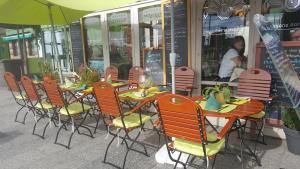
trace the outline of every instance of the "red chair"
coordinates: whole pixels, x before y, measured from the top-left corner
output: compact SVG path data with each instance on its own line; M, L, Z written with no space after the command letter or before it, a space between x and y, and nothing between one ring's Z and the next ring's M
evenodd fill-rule
M215 157L212 166L213 168L216 158L216 157L220 150L225 147L225 141L224 137L229 130L236 119L231 116L223 129L218 133L208 133L206 130L205 117L199 105L195 101L191 100L187 97L180 95L169 94L161 97L157 100L158 105L159 115L161 122L163 133L164 131L165 141L170 159L176 163L174 169L176 168L178 163L182 164L186 169L187 163L180 161L181 154L185 153L193 157L198 157L204 159L208 168L209 165L209 157ZM176 151L180 152L179 156L175 160L172 154L175 150Z
M28 102L27 97L23 91L21 89L13 74L9 72L5 72L4 74L4 78L7 84L8 88L11 92L15 101L20 107L17 112L15 116L15 122L19 122L20 123L25 124L25 122L27 115L30 111L30 109L28 106ZM25 108L29 108L28 109L23 118L23 121L18 121L18 117L19 113Z
M191 96L192 94L193 88L194 90L194 85L195 73L191 68L184 66L176 68L175 73L175 79L176 91L186 92L187 93Z
M22 76L21 78L21 82L25 92L30 106L33 113L35 117L35 123L32 134L35 135L36 135L44 139L45 133L48 126L52 123L55 116L53 110L52 112L53 107L52 106L46 99L42 99L41 96L36 87L30 78L26 76ZM43 130L43 134L41 135L35 133L36 127L38 123L41 119L45 119L45 117L48 121ZM38 119L36 118L39 117Z
M240 96L251 97L249 98L254 99L262 101L266 103L271 101L270 93L271 81L271 77L270 73L258 68L251 68L241 73L239 78L237 95ZM259 142L259 137L262 136L262 141L261 143L265 144L264 138L263 129L265 125L265 117L266 113L263 111L251 116L246 120L250 120L250 121L255 124L256 128L255 130L259 130L258 131L256 138L256 143ZM259 127L258 123L261 123L261 126ZM255 151L256 149L256 145L258 144L255 144Z
M142 75L144 75L144 71L143 68L142 68L138 66L134 66L129 70L128 83L128 88L130 89L137 88L139 83L139 77Z
M44 81L43 85L46 92L48 98L51 104L58 114L60 128L59 128L56 136L55 143L66 147L66 148L70 149L71 140L75 132L88 136L92 138L94 138L92 133L91 131L84 123L86 119L89 114L89 111L93 108L89 105L85 104L83 100L86 96L87 95L84 95L78 98L71 92L67 90L63 91L61 89L55 80L52 80L48 81ZM71 124L72 128L72 132L69 138L68 145L65 145L57 142L59 134L62 128L66 129L66 131L69 124ZM80 133L79 128L83 128L87 130L89 133L89 135L81 132ZM67 94L71 94L71 98L69 98L63 97L67 95Z
M125 144L127 149L124 159L122 168L124 168L129 151L134 151L140 153L144 155L149 156L146 149L145 145L137 140L140 135L144 125L146 122L150 121L150 116L144 115L140 113L136 113L140 108L146 104L146 102L136 107L129 112L123 112L120 103L117 93L115 89L110 83L104 82L98 82L94 84L93 88L96 100L100 111L103 117L103 121L106 126L108 130L108 134L112 135L113 137L109 143L106 150L104 159L104 163L112 165L118 168L121 168L107 161L106 159L107 157L108 151L112 143L115 139L120 137ZM134 129L139 129L136 137L132 138L129 134L130 132L136 130ZM144 152L141 151L134 148L133 147L134 144L137 144L143 147ZM120 132L123 130L125 134L124 136L120 136ZM112 132L111 128L116 128L115 132ZM131 141L130 145L128 141Z
M110 66L106 68L105 74L105 78L107 81L107 77L110 75L111 75L112 81L118 81L118 68L117 68L113 66Z

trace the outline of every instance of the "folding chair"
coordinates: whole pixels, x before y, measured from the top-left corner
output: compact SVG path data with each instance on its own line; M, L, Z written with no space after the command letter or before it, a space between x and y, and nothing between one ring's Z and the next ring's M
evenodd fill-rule
M250 97L251 99L255 99L267 103L271 101L273 99L270 97L271 77L270 73L258 68L251 68L241 73L239 78L237 95L239 96ZM263 131L265 124L265 117L266 113L263 111L260 112L247 118L250 122L254 123L256 127L257 133L255 141L256 141L254 151L255 153L256 149L257 143L261 143L265 144L264 136ZM262 137L262 141L259 141L260 136ZM259 123L261 123L261 125L259 128Z
M110 66L106 68L105 74L105 78L106 80L108 76L111 75L112 81L118 81L118 68L117 68L113 66Z
M175 79L176 91L179 91L184 92L191 96L192 94L193 88L194 90L194 85L195 73L191 68L184 66L176 68L175 73Z
M15 116L15 122L19 122L20 123L25 124L25 122L27 115L30 111L30 108L28 107L28 103L27 96L22 91L20 87L13 74L9 72L5 72L4 75L4 79L5 79L9 89L11 92L15 101L20 107L17 112ZM19 113L25 108L28 108L28 109L23 118L23 121L18 121L18 117Z
M215 157L214 158L212 166L213 169L215 161L217 155L225 145L225 140L224 138L226 134L230 129L236 118L231 117L223 128L220 132L212 133L207 133L205 123L205 118L201 109L199 105L185 96L172 94L168 94L159 98L157 102L158 104L159 116L161 121L162 129L165 137L165 141L170 159L175 162L174 169L177 167L178 163L182 164L185 169L187 165L197 167L201 167L194 164L188 161L192 155L193 159L196 157L201 158L205 161L207 168L209 167L209 158ZM188 159L184 162L180 160L182 153L189 154ZM172 155L175 151L179 152L178 158L174 158Z
M144 75L144 71L143 68L142 68L138 66L134 66L129 70L128 83L128 88L131 89L137 88L139 83L139 77L142 75Z
M104 163L106 163L119 168L121 168L112 163L106 161L108 151L113 141L117 138L119 143L119 138L122 138L122 143L124 142L126 146L127 150L124 159L122 168L126 167L125 166L126 160L129 151L133 151L149 156L146 149L145 145L137 140L141 133L143 127L146 122L150 121L150 116L143 115L139 112L140 113L134 113L147 103L145 102L134 108L132 111L123 113L117 93L112 85L108 83L104 82L95 83L93 88L99 109L102 114L104 123L106 126L109 134L113 136L112 140L109 143L106 150L104 159ZM140 128L136 137L132 138L129 134L131 131ZM138 150L133 148L133 146L135 143L143 147L144 152ZM125 132L125 136L120 136L121 131ZM111 128L116 128L116 132L112 132ZM127 142L129 141L133 142L130 144Z
M28 105L30 106L35 118L35 125L34 125L32 134L35 135L36 135L44 139L45 133L48 126L51 125L55 116L54 112L52 110L53 107L52 106L45 98L43 99L42 100L41 95L38 91L36 87L30 78L26 76L22 76L21 78L21 82L27 97L29 103ZM42 135L37 134L35 133L36 127L40 120L46 118L49 120L44 127ZM54 125L56 125L55 122Z
M59 86L55 80L51 80L53 81L44 81L44 88L46 92L48 98L51 104L58 114L59 124L60 128L59 126L55 140L55 144L61 145L66 147L66 148L70 149L70 146L71 140L75 132L88 136L92 138L94 138L92 133L90 129L86 126L84 124L86 118L90 111L92 107L90 105L84 104L83 100L86 96L87 95L80 96L82 97L76 98L75 96L72 92L67 90L63 91L61 90ZM68 141L68 145L65 145L57 142L61 129L63 128L67 131L67 127L70 123L72 127L72 132L70 136ZM79 128L83 128L87 130L89 133L89 135L85 133L80 132ZM71 94L71 98L67 99L68 98L64 97L67 93Z

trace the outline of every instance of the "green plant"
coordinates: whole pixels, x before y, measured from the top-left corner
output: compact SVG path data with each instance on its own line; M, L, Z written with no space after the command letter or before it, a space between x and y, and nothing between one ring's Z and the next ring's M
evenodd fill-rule
M52 68L50 63L48 62L40 62L38 63L39 67L40 70L42 75L45 76L52 76L53 74Z
M80 82L81 84L85 84L89 86L90 86L94 83L99 81L100 79L100 73L97 71L93 69L92 69L85 65L83 65L80 67L79 74L80 78Z
M217 85L204 88L203 93L202 93L206 98L210 96L212 94L217 94L223 92L224 94L224 99L229 102L230 100L230 90L228 85L226 84L219 84L221 85Z
M300 131L300 121L299 117L298 117L295 109L293 108L287 108L285 112L283 114L283 119L282 119L285 126L288 128L295 130Z

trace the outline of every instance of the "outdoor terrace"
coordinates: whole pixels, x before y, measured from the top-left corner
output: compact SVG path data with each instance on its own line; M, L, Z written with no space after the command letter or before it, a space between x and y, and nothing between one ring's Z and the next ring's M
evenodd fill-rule
M97 168L102 169L113 169L114 167L102 163L105 150L110 139L105 139L106 135L106 128L100 123L100 128L97 132L94 139L79 135L75 135L72 141L70 150L60 146L53 144L57 128L53 127L48 129L44 140L39 137L32 135L32 129L34 122L32 115L29 115L25 125L14 122L14 118L17 107L8 89L0 88L1 97L0 98L1 115L0 122L0 168L3 169L55 169L93 169ZM258 153L262 163L262 167L257 166L254 161L245 156L245 168L250 168L257 169L261 168L268 169L298 169L300 165L300 160L299 156L292 154L288 151L284 140L266 137L266 141L268 145L258 145ZM127 159L126 168L135 169L170 169L174 166L167 164L158 164L155 159L156 149L148 148L151 157L146 157L134 152L130 152ZM241 164L236 156L227 153L223 153L217 157L215 168L220 169L237 169L241 168ZM110 158L108 160L121 165L125 152L125 146L120 145L118 148L116 140L111 147L112 149ZM141 140L154 143L157 139L157 135L154 133L143 133ZM239 146L236 136L232 133L231 140L232 145ZM204 163L202 168L205 168ZM68 132L63 132L68 134Z

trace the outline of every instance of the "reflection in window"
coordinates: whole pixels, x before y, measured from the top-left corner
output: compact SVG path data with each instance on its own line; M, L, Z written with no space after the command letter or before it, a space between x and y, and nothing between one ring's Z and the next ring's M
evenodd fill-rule
M300 16L300 10L291 10L286 8L285 5L282 0L264 0L262 6L262 13L269 21L273 23L274 26L278 32L282 41L299 41L300 39L300 19L299 14Z
M38 55L37 43L36 39L29 39L28 42L29 55L31 56L35 56Z
M161 7L162 6L158 5L156 6L152 6L139 9L139 16L140 50L141 48L140 55L140 63L144 68L145 69L150 70L151 68L151 75L155 83L159 84L163 84L163 67L162 63L163 59L162 52L162 32L161 11Z
M249 17L248 13L250 8L249 6L249 2L238 0L232 4L227 4L228 10L225 9L225 6L222 6L221 3L215 3L218 1L209 1L207 0L204 5L203 17L202 52L202 80L211 81L218 80L218 75L220 66L222 59L225 54L231 47L233 40L236 36L242 36L245 41L244 56L241 56L242 63L242 67L246 69L247 61L248 50L249 28Z
M62 27L58 27L55 29L56 43L58 49L59 61L61 68L64 71L68 71L68 67L69 61L67 60L68 46L66 42L67 42L67 34L63 28ZM50 29L44 29L43 34L44 32L44 41L46 57L47 60L52 60L52 63L55 63L54 58L54 53L56 52L52 51L56 48L52 48L52 44L51 31ZM53 47L55 47L54 45ZM56 69L56 66L55 67Z
M122 79L128 79L128 76L129 70L132 66L132 47L131 32L130 15L130 11L122 11L124 12L120 12L109 14L108 15L109 37L110 64L114 66L118 67L119 74L119 78Z
M84 30L86 42L86 50L90 67L91 67L97 70L103 75L104 73L104 68L103 51L102 32L101 27L101 23L100 16L94 16L92 17L84 18L83 22L84 26Z

